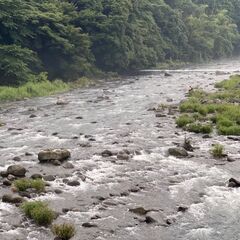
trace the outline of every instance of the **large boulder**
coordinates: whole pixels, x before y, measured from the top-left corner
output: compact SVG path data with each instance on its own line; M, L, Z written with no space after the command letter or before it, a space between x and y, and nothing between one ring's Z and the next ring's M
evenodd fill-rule
M69 150L65 149L46 149L41 151L40 151L38 155L38 158L41 163L49 162L53 162L53 161L57 160L61 162L69 158L70 158L71 154Z
M188 152L183 148L179 147L180 148L169 148L168 151L169 155L174 156L180 158L186 157L188 156Z
M23 166L19 165L12 165L8 167L7 172L8 176L10 174L17 177L25 177L26 171L26 170Z

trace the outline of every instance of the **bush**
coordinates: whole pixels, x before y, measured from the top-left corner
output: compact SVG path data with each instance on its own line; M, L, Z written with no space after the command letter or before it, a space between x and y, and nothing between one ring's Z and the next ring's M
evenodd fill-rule
M54 224L52 227L52 232L58 237L63 240L68 240L72 238L75 234L75 228L72 224L64 223L62 224Z
M197 123L199 124L191 124L186 127L186 131L187 130L191 132L198 133L208 134L211 133L213 129L211 125L209 124L203 124Z
M230 127L226 126L219 125L218 128L218 133L222 135L229 135L240 136L240 127L239 125L229 126Z
M179 127L183 127L190 123L193 123L195 121L193 117L186 114L180 116L179 117L176 121L177 126Z
M50 225L55 217L55 216L54 212L50 209L48 208L47 204L40 201L32 201L34 202L29 202L23 203L21 207L26 216L34 220L37 224L42 226L46 226Z
M30 188L34 188L35 189L39 192L43 192L45 189L45 182L41 179L34 179L36 180L30 179L25 178L23 179L19 179L14 181L13 184L17 189L19 191L25 191Z
M223 145L219 144L215 144L211 150L212 155L217 158L219 158L223 157L223 153L224 149Z

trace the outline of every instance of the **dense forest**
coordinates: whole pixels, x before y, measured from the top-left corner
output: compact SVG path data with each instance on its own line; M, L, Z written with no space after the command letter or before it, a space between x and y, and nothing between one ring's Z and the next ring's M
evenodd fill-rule
M76 80L81 76L92 76L100 71L124 73L139 69L153 67L162 62L177 60L187 62L200 61L229 56L237 52L239 47L240 15L240 0L234 0L107 0L0 0L0 85L17 85L29 81L40 81L48 76L49 79L62 79L66 81Z

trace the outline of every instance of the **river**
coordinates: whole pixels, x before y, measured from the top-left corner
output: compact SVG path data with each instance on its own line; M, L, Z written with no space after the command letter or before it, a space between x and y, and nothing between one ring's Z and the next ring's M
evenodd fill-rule
M101 82L89 88L78 89L58 96L69 103L65 105L56 105L57 96L38 98L1 105L0 120L7 125L0 128L0 171L17 162L12 159L18 155L22 161L16 163L28 168L27 176L37 173L56 176L55 180L51 181L46 194L34 198L47 201L54 210L61 213L56 222L70 222L75 225L77 231L73 240L220 240L240 240L240 189L231 189L227 187L227 182L230 177L240 178L240 167L237 161L231 163L213 159L208 151L213 144L219 142L225 146L227 153L239 160L240 143L215 134L206 139L199 135L187 133L175 127L175 115L168 114L164 117L156 118L154 112L147 110L159 104L177 104L183 99L190 86L212 91L216 82L226 79L232 74L240 69L240 59L211 63L173 72L167 77L160 71L146 71L143 75L105 82ZM45 240L54 239L50 229L37 227L31 222L25 219L19 209L13 205L0 202L0 240ZM69 161L74 165L74 169L66 169L61 166L42 165L38 163L37 154L43 148L68 148L73 156ZM180 159L166 155L167 149L183 142L185 136L191 137L193 145L197 147L190 158ZM137 207L153 210L147 214L157 221L151 224L144 223L144 217L137 215L128 210ZM128 160L117 159L115 156L106 158L100 155L103 150L117 152L128 149L130 156ZM80 186L68 186L63 179L72 179L80 181ZM8 187L0 186L0 196L11 191ZM89 228L81 227L84 222L91 222L95 227ZM179 206L189 208L184 212L178 212ZM52 189L61 189L63 193L57 194ZM216 74L216 71L223 71L227 74ZM30 114L36 114L35 118L30 118ZM62 208L69 209L62 213ZM85 180L81 176L88 176Z

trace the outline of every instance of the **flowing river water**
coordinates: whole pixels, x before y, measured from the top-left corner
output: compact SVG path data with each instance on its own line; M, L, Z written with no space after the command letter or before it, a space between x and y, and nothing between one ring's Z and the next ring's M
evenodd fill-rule
M27 176L37 173L55 176L55 180L50 182L47 193L33 198L48 202L51 207L60 214L55 222L70 222L75 225L77 231L73 240L232 240L240 240L240 189L229 189L226 183L230 177L240 178L239 154L240 148L239 142L215 134L210 138L205 139L200 135L186 133L175 126L175 115L169 114L157 119L155 113L147 110L159 104L177 104L184 99L190 85L212 91L216 82L226 79L232 74L240 69L240 59L236 59L199 66L185 70L171 72L172 76L166 77L161 71L146 72L142 75L108 82L99 82L96 86L72 91L59 96L69 103L62 106L56 105L57 96L38 98L1 105L0 119L7 124L0 128L0 171L13 164L20 164L28 169ZM26 219L18 208L13 205L0 202L0 240L49 240L54 238L49 228L38 227ZM44 165L38 164L37 153L44 148L68 148L72 155L69 161L74 165L74 169L66 169L61 166ZM167 149L183 142L185 136L191 137L193 146L198 147L189 158L179 159L166 155ZM229 163L213 159L209 153L212 143L223 143L227 152L238 161ZM114 156L105 158L100 155L105 149L116 152L128 149L130 158L125 160L118 159ZM147 214L157 221L149 225L144 221L145 217L137 215L128 209L139 207L152 210ZM63 179L71 179L80 181L80 186L68 186ZM0 186L0 196L11 191L9 187ZM94 225L90 229L81 225L87 222ZM179 212L178 207L188 207L187 211ZM13 160L17 155L22 159L19 163ZM63 192L57 195L53 189L59 189ZM216 71L223 71L227 74L216 74ZM35 118L28 118L32 114L36 114Z

